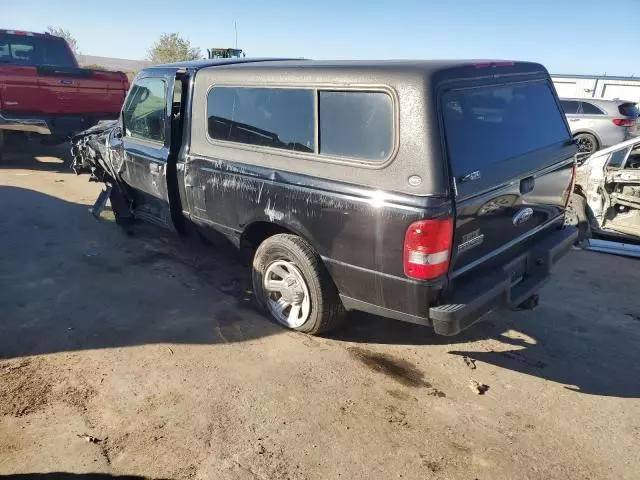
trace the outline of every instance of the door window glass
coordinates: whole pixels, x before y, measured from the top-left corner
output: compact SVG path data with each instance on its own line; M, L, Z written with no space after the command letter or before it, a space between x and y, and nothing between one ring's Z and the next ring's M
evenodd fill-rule
M208 132L210 137L214 139L300 152L315 152L314 111L314 91L309 89L220 87L215 87L208 94Z
M73 55L63 40L56 37L44 35L37 35L33 36L25 35L17 35L5 33L0 33L0 63L16 64L21 65L40 65L75 68L77 66Z
M123 111L123 119L125 134L128 137L164 143L165 137L166 97L166 85L164 80L156 78L143 78L136 82L128 96Z
M577 101L565 100L561 100L561 105L566 115L567 114L578 114L579 104Z
M596 106L590 103L586 102L582 102L582 112L587 115L603 115L604 113Z
M375 161L382 161L389 156L393 143L393 112L392 99L388 94L381 92L321 91L319 95L320 143L320 153L324 154L365 159Z
M631 148L624 148L626 149L617 150L611 154L608 164L608 168L621 168Z

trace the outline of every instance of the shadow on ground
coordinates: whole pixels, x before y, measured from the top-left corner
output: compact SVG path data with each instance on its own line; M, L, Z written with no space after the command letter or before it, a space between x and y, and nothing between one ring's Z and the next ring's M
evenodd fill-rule
M0 475L0 479L5 480L170 480L168 479L150 479L147 477L125 475L123 476L100 473L91 473L77 474L65 472L53 472L49 473L34 473L22 474Z
M23 144L6 146L0 153L0 172L4 169L14 169L18 168L27 170L46 171L68 174L74 173L71 167L71 163L70 144L68 143L52 146L47 146L40 144L37 140L31 139Z
M543 304L537 311L525 313L507 314L501 319L501 312L495 313L490 319L479 323L455 337L439 337L432 333L426 334L421 327L358 313L354 314L344 329L334 334L333 338L352 342L415 345L451 345L450 354L462 357L478 365L484 363L562 384L569 390L585 394L631 398L640 398L640 368L635 360L640 342L640 321L630 314L616 325L596 324L571 314L565 314L564 318L557 318L560 313ZM477 341L490 338L500 343L492 343L493 349L487 350L485 345ZM453 348L457 344L464 344L464 349ZM512 333L517 339L505 333ZM519 316L514 322L514 315Z
M256 307L249 291L248 269L240 265L234 252L222 244L205 247L194 239L180 240L153 227L140 225L128 237L111 221L94 219L88 212L88 206L72 203L34 191L13 187L0 187L0 310L3 314L0 324L0 358L6 359L38 354L162 343L205 344L213 345L246 341L286 332L265 317ZM633 398L640 397L640 370L636 361L640 342L640 311L629 311L610 322L593 315L583 316L560 309L563 295L552 293L537 311L522 313L502 312L454 337L439 337L428 328L358 313L351 313L344 328L326 337L336 342L412 345L465 345L459 349L452 348L450 353L563 384L576 391L589 394ZM497 351L487 350L486 345L498 345ZM478 341L486 339L497 340L489 343Z
M247 271L235 262L236 253L223 243L207 248L194 238L181 240L154 227L141 224L132 229L133 235L127 235L111 220L96 220L88 211L89 206L69 202L38 192L16 187L0 186L0 313L0 359L47 353L161 343L217 344L249 340L283 332L281 328L269 321L257 308L249 291Z

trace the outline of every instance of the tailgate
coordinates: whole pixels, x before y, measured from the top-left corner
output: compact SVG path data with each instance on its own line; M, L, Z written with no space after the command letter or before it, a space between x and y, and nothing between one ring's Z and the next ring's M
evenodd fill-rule
M92 74L90 78L80 79L78 83L78 89L79 101L86 105L88 113L97 114L110 114L110 116L118 115L124 102L129 87L127 78L125 74L121 72L91 71Z
M563 214L572 181L575 149L562 112L549 82L544 80L447 91L443 97L443 114L448 153L456 191L455 204L456 214L453 249L451 263L451 276L455 277L496 256L517 246L552 224Z
M7 113L37 113L41 112L42 99L40 97L40 92L38 86L38 75L35 67L18 65L8 65L0 64L0 112Z
M128 85L126 77L122 72L103 72L76 68L38 67L39 82L45 107L49 110L45 113L60 114L104 115L106 117L116 116L119 112L124 101Z

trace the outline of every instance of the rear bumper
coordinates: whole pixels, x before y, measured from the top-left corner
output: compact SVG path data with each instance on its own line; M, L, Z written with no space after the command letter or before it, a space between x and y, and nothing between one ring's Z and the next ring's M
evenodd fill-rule
M528 298L537 293L548 280L555 265L569 250L578 237L578 231L574 228L565 228L552 233L527 251L493 272L477 277L471 282L460 289L456 289L450 297L446 298L444 304L430 308L429 316L435 332L442 335L455 335L498 307L507 307L516 308Z
M610 132L606 132L601 134L600 143L600 148L604 149L638 136L639 131L625 127L616 127L615 126L616 130Z
M118 114L95 114L83 116L79 115L55 115L33 116L17 116L0 113L0 130L4 130L30 132L45 135L70 136L81 132L94 125L101 120L109 120L117 118Z
M380 301L365 301L341 291L341 298L346 309L360 311L417 324L432 326L437 334L449 336L457 334L497 308L504 307L516 308L531 296L536 294L549 279L554 266L570 249L578 237L578 230L572 226L551 232L524 252L497 268L485 274L476 274L462 285L457 285L442 296L436 307L433 299L441 289L434 286L419 289L398 278L392 287L384 289L394 293L393 298L403 297L404 310L390 307L388 300L384 306Z
M31 132L50 136L51 132L45 120L36 118L13 118L5 116L0 113L0 130Z

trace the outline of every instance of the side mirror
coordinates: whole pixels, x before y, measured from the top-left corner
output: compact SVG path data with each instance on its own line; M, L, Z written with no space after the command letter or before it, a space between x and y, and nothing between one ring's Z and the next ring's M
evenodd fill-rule
M150 91L148 88L144 87L139 87L140 89L140 96L137 103L142 103L146 101L149 97L151 92Z
M123 137L122 128L120 127L116 127L116 128L114 131L114 137L118 139L120 139Z

